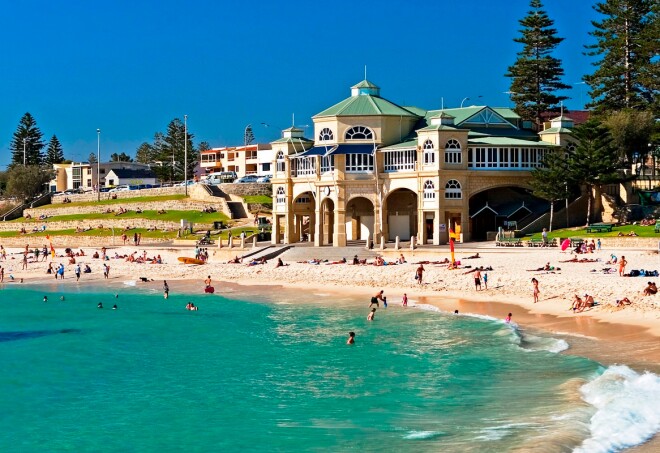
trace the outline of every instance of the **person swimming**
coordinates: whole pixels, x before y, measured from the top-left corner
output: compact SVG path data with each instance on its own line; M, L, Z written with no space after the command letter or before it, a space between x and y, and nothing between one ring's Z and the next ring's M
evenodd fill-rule
M103 307L102 301L101 303L100 301L97 305L97 308L102 309Z
M351 332L353 331L349 332L349 336L346 343L350 345L355 343L355 332Z
M113 305L112 309L115 310L119 309L118 308L116 304L114 305Z
M44 303L48 302L48 297L46 296L44 296L43 301Z

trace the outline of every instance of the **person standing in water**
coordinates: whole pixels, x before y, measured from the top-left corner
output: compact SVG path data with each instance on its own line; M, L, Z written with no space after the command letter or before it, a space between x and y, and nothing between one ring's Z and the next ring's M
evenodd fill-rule
M539 296L540 292L539 287L539 283L537 279L536 278L532 278L531 281L533 285L533 291L534 303L537 303L539 300Z
M512 314L513 313L508 313L508 315L505 319L506 324L511 322Z
M169 288L168 284L166 280L164 280L163 283L164 298L167 299L168 299L169 295Z
M405 292L402 299L402 305L403 307L407 307L408 305L408 300L407 295Z
M346 344L351 345L355 343L355 332L351 332L353 331L349 332L349 336Z
M369 321L373 321L375 316L376 308L372 308L370 313L368 315L367 320Z

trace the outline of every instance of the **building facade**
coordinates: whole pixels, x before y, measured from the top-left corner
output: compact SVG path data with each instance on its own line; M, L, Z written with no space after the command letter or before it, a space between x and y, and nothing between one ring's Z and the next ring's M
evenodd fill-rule
M216 172L235 172L239 178L243 176L250 175L264 176L272 174L271 167L271 163L273 159L271 144L257 144L245 146L216 148L200 152L200 166L202 170L202 175L207 175Z
M69 163L54 164L55 178L49 182L49 190L52 192L59 192L72 189L75 190L94 191L97 185L97 169L101 180L101 187L111 186L121 184L113 180L113 184L109 184L105 179L108 173L112 170L118 170L122 169L131 170L147 170L151 171L149 165L135 162L110 162L102 163L97 167L96 163L91 164L87 162L73 162Z
M342 246L354 240L392 241L396 238L431 244L446 244L450 227L460 232L464 240L484 240L490 231L537 216L547 209L547 203L530 195L530 170L540 166L545 154L570 145L571 120L565 117L555 118L547 130L538 134L524 127L520 117L510 109L484 106L436 110L400 106L381 97L379 87L366 80L350 88L351 96L314 116L314 139L304 138L302 130L294 127L284 130L282 138L272 142L274 243L291 243L310 239L317 246L329 245Z

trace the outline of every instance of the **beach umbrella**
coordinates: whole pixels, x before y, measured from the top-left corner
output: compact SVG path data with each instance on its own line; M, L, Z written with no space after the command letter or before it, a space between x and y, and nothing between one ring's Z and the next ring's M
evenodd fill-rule
M561 250L564 251L568 248L570 247L570 238L569 240L568 238L564 240L561 245Z

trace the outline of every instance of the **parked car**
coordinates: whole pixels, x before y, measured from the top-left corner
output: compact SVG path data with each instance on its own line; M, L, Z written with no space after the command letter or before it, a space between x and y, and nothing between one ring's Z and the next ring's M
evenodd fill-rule
M109 190L109 192L113 193L116 192L129 191L130 189L128 185L117 185Z
M271 181L272 175L265 175L260 177L259 177L256 182L259 183L270 183Z
M177 183L176 186L190 186L195 184L195 181L193 180L187 180L189 181L180 182L182 183Z
M237 178L237 174L233 171L229 171L225 172L218 172L210 173L205 180L201 181L206 184L215 185L225 183L230 183L234 182Z
M256 183L258 179L259 178L255 175L246 175L239 179L234 182L240 184L247 183Z

